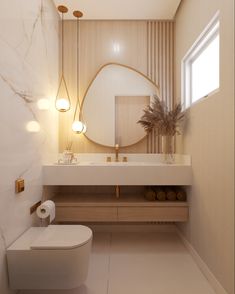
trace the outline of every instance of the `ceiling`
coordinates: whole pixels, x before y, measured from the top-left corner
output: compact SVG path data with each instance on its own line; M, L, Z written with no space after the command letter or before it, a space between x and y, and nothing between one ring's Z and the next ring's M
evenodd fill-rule
M74 19L73 14L73 10L81 10L84 14L83 19L94 19L113 20L117 19L121 20L132 19L136 20L141 19L139 20L153 19L151 20L160 19L173 19L176 11L179 5L181 0L54 0L55 6L63 5L68 6L69 12L65 15L64 19Z

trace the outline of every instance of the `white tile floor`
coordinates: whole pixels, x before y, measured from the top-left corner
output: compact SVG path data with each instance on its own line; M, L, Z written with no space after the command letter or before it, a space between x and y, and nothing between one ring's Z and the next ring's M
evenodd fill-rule
M138 233L95 233L88 277L85 285L80 288L66 291L62 290L38 291L20 291L20 294L211 294L215 293L203 275L198 268L180 240L176 233Z

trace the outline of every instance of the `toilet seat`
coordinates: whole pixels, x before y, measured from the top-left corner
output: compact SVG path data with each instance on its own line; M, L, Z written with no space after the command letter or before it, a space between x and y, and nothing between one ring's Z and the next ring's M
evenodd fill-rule
M32 250L37 249L45 249L49 250L56 249L60 250L71 249L76 248L82 246L88 242L92 237L92 231L88 227L80 225L49 225L31 244L30 247Z

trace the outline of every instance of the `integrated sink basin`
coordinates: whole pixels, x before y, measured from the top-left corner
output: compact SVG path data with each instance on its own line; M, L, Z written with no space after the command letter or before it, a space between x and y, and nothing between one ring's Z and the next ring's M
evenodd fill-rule
M70 165L58 164L54 162L50 163L46 163L43 167L43 184L46 185L192 185L192 180L191 159L189 155L184 155L174 154L174 164L168 164L164 163L164 155L160 154L119 154L119 162L114 162L114 154L76 154L77 162L78 163ZM111 157L112 162L106 162L108 157ZM122 161L125 156L128 161L124 162Z

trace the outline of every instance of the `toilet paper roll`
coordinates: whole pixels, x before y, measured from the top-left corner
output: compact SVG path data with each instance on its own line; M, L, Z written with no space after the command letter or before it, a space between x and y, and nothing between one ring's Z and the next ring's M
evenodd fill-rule
M44 219L48 217L49 215L50 223L55 219L55 203L53 201L49 200L48 200L44 202L37 208L36 213L39 218Z

